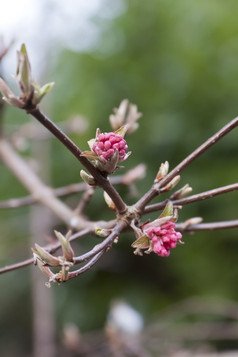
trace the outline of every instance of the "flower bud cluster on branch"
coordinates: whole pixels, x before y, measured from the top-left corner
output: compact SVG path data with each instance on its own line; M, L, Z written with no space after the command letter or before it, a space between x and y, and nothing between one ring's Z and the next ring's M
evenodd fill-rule
M116 169L118 163L126 160L132 152L126 153L128 147L126 142L123 137L126 133L128 126L123 126L116 131L117 132L101 133L99 128L97 129L96 138L88 141L91 151L86 151L81 154L83 156L90 159L94 159L94 164L101 172L105 172L107 174L112 174Z
M85 183L80 183L80 188L73 192L84 190L84 195L74 211L63 203L57 196L70 193L70 186L56 190L46 187L5 138L0 137L0 156L3 161L28 190L31 196L16 200L10 200L0 203L0 208L7 208L39 202L49 208L71 228L75 233L68 232L65 236L61 232L54 231L58 241L55 245L43 247L36 243L33 249L33 258L29 260L0 269L2 273L23 267L34 262L49 279L48 287L52 283L56 282L60 284L78 276L90 269L100 258L104 254L110 250L113 244L117 243L122 233L129 230L135 235L135 241L130 245L135 249L134 253L141 256L143 251L147 254L153 252L161 257L169 257L171 250L182 244L182 232L193 232L197 230L231 228L238 227L238 221L202 223L202 217L190 217L184 222L178 222L178 212L184 205L238 189L238 183L233 184L190 196L192 189L188 183L170 194L169 198L150 205L152 200L166 192L172 191L179 183L182 171L204 152L226 135L238 125L238 117L231 121L195 150L169 172L169 165L167 161L161 164L153 182L147 192L141 197L132 206L128 206L116 189L114 184L122 184L131 188L135 180L144 178L145 172L145 165L141 164L123 175L108 177L120 168L119 163L126 161L130 154L125 136L134 133L139 127L138 120L142 115L135 104L131 104L127 99L123 100L119 106L109 118L112 130L102 133L97 129L95 138L88 141L90 151L83 151L55 124L39 110L39 103L52 87L53 83L46 84L42 87L35 83L32 77L31 68L25 45L23 45L17 55L18 60L16 78L21 92L19 96L14 95L5 82L0 77L0 90L4 101L11 105L24 110L35 118L69 150L84 167L79 174ZM98 187L103 191L105 201L109 209L115 212L115 218L110 221L94 221L85 216L85 209ZM71 245L71 240L93 235L102 240L86 253L77 256ZM161 212L157 219L145 221L142 217L149 212ZM62 255L56 256L56 251L61 248ZM77 264L83 265L76 269Z

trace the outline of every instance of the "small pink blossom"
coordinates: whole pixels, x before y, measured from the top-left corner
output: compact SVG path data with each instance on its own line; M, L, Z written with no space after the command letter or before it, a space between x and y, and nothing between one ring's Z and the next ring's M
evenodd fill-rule
M128 155L126 152L128 148L126 141L123 138L120 134L115 134L114 132L110 132L108 133L102 133L98 135L95 142L92 147L92 151L94 151L99 157L100 161L104 162L104 163L111 159L114 153L118 150L119 159L118 160L119 162L123 161L127 159Z
M144 227L144 231L151 241L152 243L152 248L155 253L159 255L164 257L168 257L170 254L170 249L176 247L178 241L182 238L182 234L180 232L176 232L175 229L175 223L170 221L167 222L157 227L151 227L147 229L146 228L146 224Z

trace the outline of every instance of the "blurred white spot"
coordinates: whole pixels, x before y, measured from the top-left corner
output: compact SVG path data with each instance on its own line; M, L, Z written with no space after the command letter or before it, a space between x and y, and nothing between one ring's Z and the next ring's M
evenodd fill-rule
M140 333L143 328L143 324L144 324L143 320L142 315L131 306L125 302L123 301L115 301L112 305L108 315L108 324L123 333L132 335L136 335Z

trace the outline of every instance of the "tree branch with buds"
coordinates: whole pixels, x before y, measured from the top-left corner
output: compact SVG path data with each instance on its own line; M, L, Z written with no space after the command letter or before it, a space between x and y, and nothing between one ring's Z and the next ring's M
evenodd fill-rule
M0 138L0 155L3 162L26 188L29 192L30 196L0 202L0 208L17 207L37 202L46 206L60 218L67 226L76 231L73 235L70 230L66 235L55 231L57 243L43 247L37 244L33 249L33 258L0 269L0 273L5 273L35 263L39 268L49 279L48 286L55 282L60 284L78 276L92 268L97 261L117 242L121 234L125 231L129 231L134 234L135 240L132 244L135 254L140 255L154 253L162 257L168 257L173 249L183 243L181 234L203 230L238 228L238 220L218 222L202 223L202 217L190 217L183 222L178 222L178 211L185 205L203 200L233 191L238 189L238 183L232 184L196 194L191 195L192 189L188 184L174 191L179 182L182 171L223 137L238 126L238 117L232 120L190 154L169 172L169 165L167 161L161 164L154 181L148 191L131 206L127 205L115 187L116 184L130 185L136 180L144 177L146 167L142 164L122 175L111 177L118 168L120 163L126 161L130 154L125 137L138 130L138 120L141 116L136 105L132 104L127 100L123 100L120 105L109 118L113 131L103 133L97 128L95 138L88 141L89 150L84 152L70 139L68 135L47 117L39 108L39 103L52 87L53 83L40 86L34 82L31 72L30 64L25 46L23 44L18 54L18 62L16 78L21 91L20 96L15 96L5 82L0 77L0 90L4 99L8 104L24 110L45 127L54 137L58 139L86 170L81 170L81 177L85 183L76 184L54 190L43 183L29 166L13 148L5 138ZM115 218L110 221L95 221L85 216L85 209L97 189L101 189L104 193L104 198L107 205L115 214ZM89 236L93 235L101 241L84 254L77 256L71 244L73 240ZM74 210L60 200L61 196L71 194L77 192L84 192ZM154 204L149 204L154 198L167 192L172 192L169 198ZM152 221L144 221L143 216L152 212L160 212L158 218ZM60 247L62 252L59 257L55 253ZM77 264L83 265L75 270Z

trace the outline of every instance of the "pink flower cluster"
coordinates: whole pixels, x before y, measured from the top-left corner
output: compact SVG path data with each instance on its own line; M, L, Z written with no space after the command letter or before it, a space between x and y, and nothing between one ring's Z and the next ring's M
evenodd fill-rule
M168 257L170 254L170 249L176 247L178 241L182 238L182 234L180 232L176 232L175 229L175 223L170 221L165 223L160 226L146 229L146 224L144 230L147 236L151 239L152 243L152 248L154 252L160 256L164 257Z
M102 133L98 135L95 142L92 147L92 151L94 151L99 157L100 161L105 162L111 158L116 151L117 150L118 150L119 156L119 162L126 160L128 156L128 154L126 154L128 147L126 142L120 134L115 134L114 132L110 132L108 133Z

